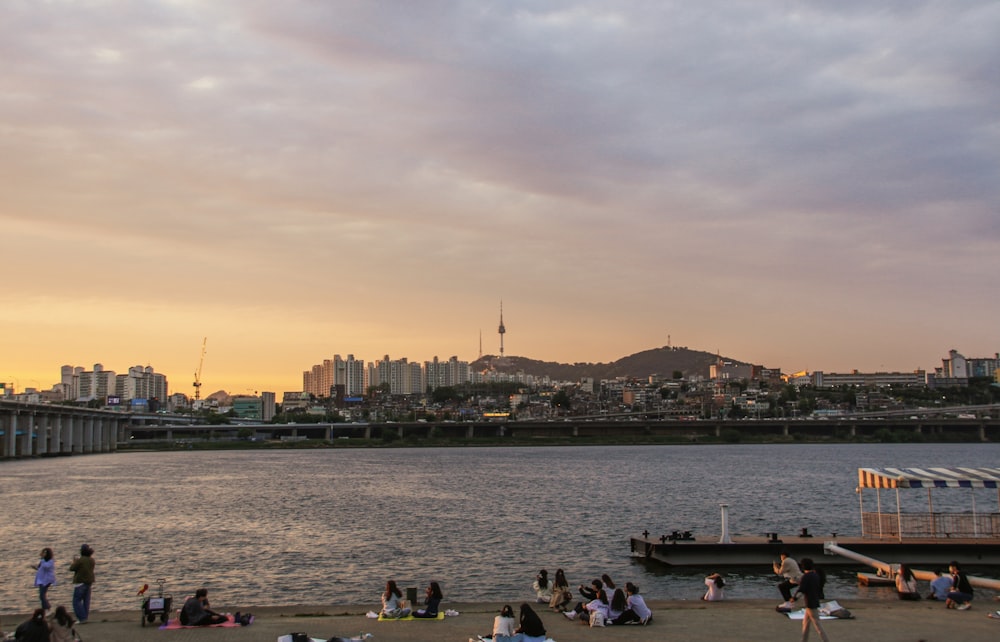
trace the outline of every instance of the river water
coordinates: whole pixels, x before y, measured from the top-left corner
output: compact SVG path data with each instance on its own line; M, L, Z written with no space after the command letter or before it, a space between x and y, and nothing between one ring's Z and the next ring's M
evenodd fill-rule
M531 598L530 583L539 569L564 568L572 586L607 572L621 585L633 580L649 599L697 599L703 590L702 577L713 569L667 569L631 559L628 538L645 530L654 535L689 529L700 539L718 540L721 502L729 504L731 534L796 533L804 526L817 535L860 535L856 488L858 467L907 466L997 466L1000 444L772 445L367 449L125 453L0 462L0 613L24 612L38 604L31 569L41 547L52 546L56 555L59 584L50 590L51 601L69 605L72 589L67 567L82 542L94 546L96 563L95 610L138 609L137 587L163 577L175 597L207 585L219 604L242 606L349 603L375 605L386 579L396 579L401 587L424 587L429 580L440 581L447 601L519 601ZM769 568L723 569L732 598L778 598ZM828 598L895 598L888 590L857 587L852 571L832 571L826 594ZM967 494L936 493L934 510L970 509ZM979 512L997 511L996 491L975 497ZM925 496L917 492L912 508L904 500L903 509L921 510Z

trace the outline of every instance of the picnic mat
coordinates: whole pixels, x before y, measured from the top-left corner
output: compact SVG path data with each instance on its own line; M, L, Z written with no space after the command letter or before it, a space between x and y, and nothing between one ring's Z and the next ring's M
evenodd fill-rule
M435 618L415 618L412 614L405 617L395 618L387 618L380 613L377 621L401 621L422 620L426 620L430 621L435 620L445 620L445 612L440 610Z
M794 620L803 620L805 616L805 609L798 609L800 610L792 611L787 613L788 618ZM822 620L839 619L834 616L822 614L820 614L820 619Z
M227 615L228 620L226 622L212 625L202 626L184 625L180 623L179 618L171 619L165 624L161 625L158 629L163 630L170 630L194 628L228 628L239 627L242 625L234 621L234 615Z

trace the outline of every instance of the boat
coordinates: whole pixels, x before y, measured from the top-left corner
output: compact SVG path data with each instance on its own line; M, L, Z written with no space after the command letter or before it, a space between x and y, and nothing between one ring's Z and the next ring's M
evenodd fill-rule
M857 561L827 552L824 544L830 543L876 559L897 563L925 564L939 566L955 558L966 564L1000 565L1000 468L944 467L921 468L859 468L857 489L861 516L861 537L816 537L804 528L797 534L785 535L774 532L759 536L730 536L728 529L728 504L720 504L722 515L722 532L718 541L705 540L686 533L687 537L664 536L651 538L648 532L630 538L631 554L637 558L673 566L694 566L699 567L771 565L783 550L796 559L810 557L827 565L856 565ZM996 509L985 512L976 506L975 494L971 492L971 512L934 512L932 493L950 489L998 489ZM898 494L905 489L927 489L928 511L919 513L902 513ZM882 511L882 494L884 490L896 491L895 511ZM875 490L875 511L865 511L864 491Z

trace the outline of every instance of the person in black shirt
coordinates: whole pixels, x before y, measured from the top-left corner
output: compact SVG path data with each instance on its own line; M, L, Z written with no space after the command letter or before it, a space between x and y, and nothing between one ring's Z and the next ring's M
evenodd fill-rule
M823 642L829 641L820 623L819 609L822 590L821 576L814 570L813 560L809 558L803 558L800 563L800 568L803 573L799 582L794 598L802 595L805 599L801 641L807 642L810 631L810 624L816 630Z

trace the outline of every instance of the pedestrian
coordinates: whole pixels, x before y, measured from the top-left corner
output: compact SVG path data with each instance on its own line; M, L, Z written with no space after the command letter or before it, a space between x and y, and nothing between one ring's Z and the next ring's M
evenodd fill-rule
M73 609L79 624L87 623L90 610L92 587L95 580L95 561L93 557L94 549L87 544L83 544L80 549L80 555L74 557L70 570L74 572L73 579L74 588L73 597Z
M56 584L55 565L53 553L51 548L46 547L42 549L39 562L31 567L36 570L34 585L38 588L39 597L41 608L47 612L51 609L51 605L47 597L47 592L52 585Z
M805 599L801 641L805 642L809 639L810 625L816 630L823 642L829 641L820 623L820 616L819 612L821 589L821 578L814 569L813 561L809 558L803 558L801 562L801 575L797 590L793 598L803 595Z

